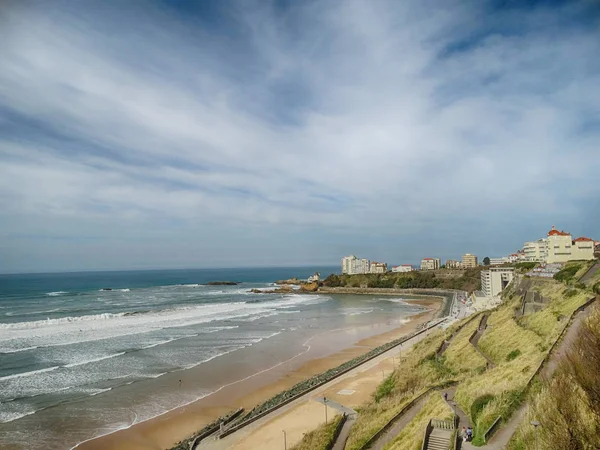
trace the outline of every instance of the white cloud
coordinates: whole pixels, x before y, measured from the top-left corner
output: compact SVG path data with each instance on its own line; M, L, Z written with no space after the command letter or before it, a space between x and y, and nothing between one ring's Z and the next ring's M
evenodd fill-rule
M486 4L352 1L297 4L284 12L264 3L223 10L224 21L236 26L231 33L204 29L174 11L146 8L112 22L112 13L90 14L65 7L52 13L32 7L6 9L5 45L0 50L0 172L0 197L5 218L0 233L5 244L24 229L39 236L56 234L104 239L119 250L119 237L130 227L150 242L157 230L173 239L190 239L189 230L196 229L198 241L214 241L216 223L224 229L246 226L263 228L262 238L275 264L292 239L305 243L344 230L350 234L341 246L350 249L354 238L376 234L399 241L380 257L436 251L442 254L461 251L454 243L442 248L414 248L432 223L447 225L435 233L472 233L475 247L487 252L490 231L511 221L515 227L513 247L521 243L522 220L545 228L547 219L557 217L587 233L585 199L598 198L600 188L593 182L600 168L598 110L600 103L600 67L595 62L600 46L596 30L559 22L578 8L486 14ZM341 245L324 243L313 257L335 261ZM15 261L33 244L23 239L9 245ZM240 240L239 256L255 247ZM153 254L158 255L169 258L169 246ZM268 244L272 235L281 235L280 241Z

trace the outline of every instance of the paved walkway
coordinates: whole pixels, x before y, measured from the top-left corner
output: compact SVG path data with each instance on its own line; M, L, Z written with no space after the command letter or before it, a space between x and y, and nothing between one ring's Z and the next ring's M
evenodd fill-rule
M404 427L408 425L421 410L429 398L431 396L427 395L419 400L400 417L387 432L382 435L370 448L374 450L381 450L389 443L394 440L403 429ZM434 391L432 395L439 395L440 392Z
M600 271L600 261L599 261L591 267L578 281L585 284L588 281L593 278L598 271Z
M350 433L350 431L355 422L357 418L357 414L348 415L348 416L332 449L333 450L344 450L348 438Z
M470 342L478 353L486 360L487 364L487 369L493 368L497 365L485 354L479 349L478 344L479 341L483 335L487 327L487 322L488 318L491 313L484 313L481 319L478 327L476 332L470 340Z

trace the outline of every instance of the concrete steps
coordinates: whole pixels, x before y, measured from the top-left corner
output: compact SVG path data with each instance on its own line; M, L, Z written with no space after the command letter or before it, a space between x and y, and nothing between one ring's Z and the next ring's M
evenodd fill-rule
M450 430L440 429L434 428L429 435L426 450L447 450L450 448L452 435L453 432Z

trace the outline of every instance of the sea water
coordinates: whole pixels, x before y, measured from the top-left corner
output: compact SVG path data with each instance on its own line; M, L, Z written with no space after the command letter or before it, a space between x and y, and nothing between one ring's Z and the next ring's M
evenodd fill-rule
M295 276L304 278L316 271L327 274L336 268L290 268L283 269L174 270L164 271L98 272L57 274L0 275L0 445L26 449L43 442L46 448L67 448L85 439L122 427L123 423L145 420L208 394L199 383L175 394L157 391L150 402L131 397L125 406L109 395L119 389L119 399L126 398L136 384L160 379L164 375L185 370L248 347L268 349L262 342L283 334L316 332L346 325L359 325L390 314L407 316L422 311L420 307L389 298L287 294L254 294L249 291L254 288L268 288L276 280ZM226 280L241 282L234 286L207 286L208 282ZM55 430L57 417L63 417L59 431ZM73 421L75 415L82 421Z

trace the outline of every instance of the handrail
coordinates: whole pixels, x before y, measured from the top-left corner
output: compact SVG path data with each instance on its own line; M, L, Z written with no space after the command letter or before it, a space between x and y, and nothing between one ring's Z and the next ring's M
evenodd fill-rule
M486 443L489 439L489 438L496 430L497 424L498 426L502 418L502 416L498 416L496 419L487 430L484 434L484 440Z
M240 408L224 419L218 419L213 426L194 438L190 444L190 450L194 450L200 441L213 434L219 430L222 424L227 424L238 418L244 411L244 408Z
M432 420L434 419L430 419L426 427L425 428L423 443L422 442L421 450L427 450L428 440L429 435L432 430Z

